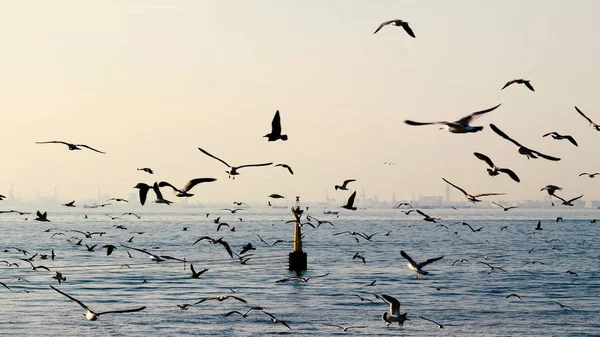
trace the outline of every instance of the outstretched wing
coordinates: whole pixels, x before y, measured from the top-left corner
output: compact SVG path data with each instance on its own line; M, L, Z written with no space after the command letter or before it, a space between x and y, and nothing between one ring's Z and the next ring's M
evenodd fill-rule
M145 306L142 307L133 309L121 310L108 311L95 314L98 316L105 314L114 313L128 313L141 311L145 309L147 307Z
M388 295L382 294L381 296L384 300L384 301L390 305L390 309L391 315L395 316L399 316L400 314L400 302L396 299Z
M153 185L153 189L156 195L157 199L163 199L163 197L158 184L156 181Z
M568 135L564 136L565 140L566 139L573 144L573 145L578 146L577 142L575 140L572 136Z
M487 196L502 195L506 195L506 193L481 193L483 194L478 194L473 197L477 197L475 198L479 197Z
M501 90L502 90L512 84L516 82L518 80L513 80L509 81L503 86Z
M568 201L568 203L572 203L574 201L579 199L583 197L583 195L581 195L581 196L573 198Z
M386 21L380 24L379 26L373 34L377 33L377 32L385 26L390 24L395 21L397 20L388 20L390 21Z
M400 253L402 257L404 257L409 263L415 267L419 266L418 265L410 256L403 251L400 252Z
M462 118L455 122L454 123L462 125L467 125L474 120L484 114L492 111L499 107L502 104L499 104L495 106L494 107L476 112Z
M87 148L96 152L103 154L105 154L105 152L100 151L84 144L76 144L77 147L82 147Z
M590 123L593 123L593 121L589 118L576 106L575 107L576 111L582 116Z
M466 196L468 193L466 191L459 187L451 183L444 178L442 178L445 182L454 187L460 191Z
M218 180L215 178L196 178L191 180L183 187L183 191L187 192L188 191L198 184L208 182L212 182Z
M520 182L520 180L518 176L511 170L506 168L499 168L498 171L501 172L508 174L514 181L519 182Z
M483 161L489 165L487 166L493 167L491 168L495 167L495 166L491 159L485 155L480 153L474 152L474 155L479 159Z
M553 161L559 161L562 159L555 157L551 157L553 156L546 155L534 150L529 150L533 153L536 154L545 159Z
M545 137L551 135L557 135L557 132L550 132L545 134L541 137Z
M532 91L535 91L533 87L530 83L530 81L526 81L525 83L524 81L525 86Z
M65 296L71 300L75 302L81 306L84 310L91 311L87 306L80 301L69 295L50 285L50 287L59 293Z
M514 144L520 147L522 147L523 146L516 141L511 138L493 124L490 124L491 129L500 136L508 140Z
M162 181L158 183L158 186L161 187L167 187L167 186L172 188L174 191L183 192L181 191L177 188L171 184L165 181Z
M223 160L209 153L203 149L202 148L198 148L200 151L208 156L221 162L227 166L230 167L232 167L228 164Z
M350 206L352 206L354 203L356 195L356 191L354 191L350 197L348 199L347 205Z
M410 27L409 27L408 23L404 22L403 21L402 26L404 29L408 34L409 35L414 38L416 37L414 33Z
M443 258L445 256L441 256L439 257L433 258L423 261L418 264L418 267L421 268L429 264L439 260Z
M271 134L276 135L280 135L281 133L281 129L280 114L278 110L277 110L272 121L271 125L272 127Z
M409 125L416 126L430 125L439 124L446 124L449 123L445 121L431 122L418 122L410 120L405 120L404 122Z
M273 162L268 162L270 163L254 164L248 164L236 167L238 169L240 169L246 167L253 167L268 166L273 164Z

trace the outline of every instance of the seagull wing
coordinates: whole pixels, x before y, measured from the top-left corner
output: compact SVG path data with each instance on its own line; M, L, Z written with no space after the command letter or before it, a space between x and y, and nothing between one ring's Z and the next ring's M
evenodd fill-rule
M120 310L118 310L108 311L95 314L98 316L105 314L114 313L128 313L141 311L145 309L147 307L145 306L137 308L134 309Z
M390 21L386 21L380 24L379 26L373 34L377 33L377 32L385 26L390 24L395 21L397 20L388 20Z
M593 123L593 121L589 118L576 106L575 107L576 111L582 116L590 123Z
M196 178L191 180L183 187L183 191L186 192L190 190L195 186L198 184L208 182L212 182L218 180L215 178Z
M356 191L354 191L350 197L349 197L347 202L347 206L352 207L354 203L356 195Z
M484 114L492 111L499 107L502 104L499 104L495 106L494 107L476 112L462 118L454 123L462 125L467 125L474 120Z
M518 176L511 170L506 168L499 168L498 171L501 172L505 173L511 177L514 181L519 182L520 182L520 180Z
M551 135L559 135L555 132L550 132L545 134L541 137L545 137Z
M480 197L487 196L502 195L506 195L506 193L484 193L480 194L477 194L473 197Z
M230 167L232 167L228 164L223 160L209 153L201 148L198 148L200 151L208 156L221 162L227 166Z
M516 141L511 138L493 124L490 124L491 129L500 136L510 141L514 144L520 147L522 147L523 146Z
M50 286L50 287L59 293L65 296L78 304L85 310L92 312L87 306L80 301L69 295L56 288L51 285Z
M419 263L418 265L419 269L429 264L439 260L443 258L445 256L441 256L439 257L428 259Z
M163 197L157 182L155 182L153 186L153 189L156 195L157 199L163 199Z
M281 127L280 114L278 110L277 110L274 116L271 125L272 129L270 134L279 135L281 134Z
M212 241L214 239L208 236L204 236L202 237L201 237L194 242L193 245L194 245L199 242L203 240L208 240Z
M384 301L390 305L390 314L393 316L399 316L400 314L400 302L396 299L395 298L388 295L382 294L381 296L384 300Z
M236 167L238 169L240 169L246 167L253 167L268 166L273 164L273 162L268 162L270 163L254 164L248 164Z
M494 168L495 166L491 159L485 155L477 152L474 152L474 155L479 159L483 161L489 165L487 166L491 166L490 167Z
M409 35L414 38L415 38L415 35L411 28L409 26L407 22L403 22L402 25L402 26L404 29L408 34Z
M282 167L286 168L292 175L294 174L293 171L289 165L285 164L278 164L274 166Z
M492 204L496 205L502 208L503 208L505 207L501 205L497 203L496 203L493 201L492 200Z
M217 242L224 246L227 252L231 257L232 259L233 257L233 253L228 243L224 241L220 240Z
M407 254L403 251L400 252L400 253L402 257L404 257L410 264L416 268L418 267L418 264Z
M139 187L139 195L141 205L144 205L147 198L147 195L149 190L148 186L141 186L143 187ZM137 185L139 186L139 184Z
M502 90L512 84L516 82L518 80L513 80L509 81L503 86L501 90Z
M76 144L76 146L81 147L87 148L96 152L103 154L105 154L105 152L100 151L84 144Z
M439 326L441 326L440 324L435 321L432 320L424 317L422 316L418 316L422 319L433 323Z
M41 144L58 143L63 144L68 146L72 144L62 141L44 141L42 142L36 142L36 144Z
M526 81L525 83L524 81L525 86L532 91L535 91L533 87L530 83L530 81Z
M564 138L568 140L569 140L569 143L570 141L573 145L578 146L577 142L575 140L572 136L568 135L564 136Z
M145 250L137 248L125 246L126 245L120 245L124 247L124 248L131 249L147 254L151 256L157 256Z
M559 161L562 159L555 157L554 157L540 153L540 152L533 150L530 149L531 152L538 155L539 156L545 159L553 161Z
M229 311L231 312L227 312L225 315L225 317L227 317L233 314L239 314L241 316L245 315L238 311Z
M160 187L167 187L167 186L172 188L173 190L181 193L182 191L177 188L171 184L165 181L162 181L158 183L159 188Z
M429 217L428 215L421 211L417 209L416 212L424 217ZM410 212L413 210L408 211ZM408 213L407 214L408 216Z
M345 188L349 182L350 183L356 181L355 179L347 179L349 180L345 180L342 185L342 187L344 187Z
M581 195L581 196L573 198L568 201L568 203L570 203L583 197L583 195Z
M445 121L431 122L418 122L410 120L405 120L404 122L409 125L416 126L430 125L439 124L447 124L449 123Z
M461 188L451 183L444 178L442 178L445 182L454 187L463 193L465 196L469 194L464 190Z

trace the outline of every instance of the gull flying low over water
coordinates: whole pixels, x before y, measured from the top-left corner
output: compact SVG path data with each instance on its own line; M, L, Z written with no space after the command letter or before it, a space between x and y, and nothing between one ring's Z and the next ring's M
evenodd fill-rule
M258 310L262 311L264 309L261 307L251 307L244 313L239 312L241 311L231 311L226 313L225 316L226 317L227 317L233 314L237 314L241 316L242 318L246 318L249 314L250 312L254 310Z
M554 161L558 161L561 159L555 157L549 156L536 151L525 147L516 141L511 138L501 130L494 125L495 124L490 124L490 126L494 132L503 138L511 142L519 147L518 152L523 155L527 156L528 160L530 158L537 159L537 156L541 157L548 160Z
M73 201L63 204L62 205L62 206L69 207L77 207L74 205L75 201L74 199Z
M403 258L404 257L408 262L407 266L412 270L416 272L416 278L419 279L421 274L422 275L428 275L428 272L423 270L422 268L427 265L443 258L444 256L433 258L417 263L407 254L403 251L399 252Z
M358 208L354 206L353 207L355 199L356 195L356 191L354 191L350 197L348 199L346 204L342 206L342 208L355 211Z
M469 125L472 121L486 113L491 112L497 108L502 104L498 104L497 106L484 110L473 113L458 120L453 122L444 121L432 122L418 122L410 120L405 120L405 123L409 125L416 126L429 125L440 124L443 126L439 129L446 129L452 133L472 133L480 131L483 129L483 126L473 126Z
M495 165L490 158L483 154L474 151L474 155L479 159L483 161L488 164L491 168L486 169L489 175L491 176L495 176L499 175L499 172L504 173L505 173L511 177L514 181L519 182L520 182L520 180L518 176L511 170L506 168L500 168Z
M216 239L207 236L203 236L196 240L192 245L194 245L199 242L205 240L206 240L213 244L220 244L224 247L232 259L233 257L233 252L227 242L222 240L222 238Z
M80 301L69 295L50 285L51 288L73 301L80 305L87 313L84 314L89 321L94 321L98 319L101 315L115 313L126 313L137 312L145 309L147 307L145 306L133 309L123 310L117 310L101 312L96 313L90 309L84 304Z
M80 146L81 147L86 148L99 153L104 154L106 153L101 151L100 151L89 146L84 144L75 144L69 143L62 141L44 141L42 142L36 142L36 144L44 144L57 143L67 145L69 150L73 151L74 150L81 150Z
M577 197L573 198L569 200L566 200L556 195L554 195L554 196L562 201L562 205L569 206L574 206L572 202L577 200L583 197L583 195L581 195Z
M351 329L367 328L366 327L368 326L351 326L345 327L338 325L323 323L321 324L332 327L336 327L340 329L344 332L346 332Z
M516 79L509 81L503 86L501 90L505 89L505 88L514 83L519 84L524 84L529 90L534 91L535 91L533 87L530 83L530 80L519 79Z
M154 174L153 170L150 168L144 167L146 168L138 168L137 170L146 172L150 174Z
M596 131L600 131L600 125L599 125L595 123L589 118L576 106L575 107L576 111L582 116L590 123L589 126L591 128L595 129Z
M171 184L165 181L161 181L159 184L159 187L163 187L167 186L172 188L174 193L177 197L190 197L194 195L187 192L189 191L195 186L200 183L213 182L217 180L218 179L212 178L196 178L187 182L182 189L179 189L175 187Z
M36 213L36 215L37 217L33 220L38 221L45 222L49 222L51 221L47 219L47 212L42 213L38 210Z
M583 176L586 175L590 177L588 178L594 178L595 176L600 174L599 172L593 173L588 173L584 172L584 173L579 174L579 176Z
M555 191L560 190L562 190L562 188L555 185L548 185L544 187L540 190L542 191L546 190L550 196L555 196Z
M436 223L436 220L440 220L442 218L435 218L431 217L423 212L417 209L416 208L416 212L425 218L422 220L426 221ZM413 210L411 210L407 212L407 214L411 212Z
M404 322L408 320L407 313L400 314L400 302L393 297L388 295L382 294L381 297L385 302L389 304L389 312L384 312L382 316L383 321L385 321L389 325L394 322L398 322L400 326L403 326Z
M566 139L573 144L573 145L578 146L577 142L575 140L572 136L568 135L562 135L556 132L550 132L545 134L541 137L546 137L550 135L551 135L553 139L559 140Z
M493 204L502 208L503 208L504 211L507 211L514 208L518 208L518 206L513 206L505 207L499 204L492 201Z
M217 300L220 302L221 302L230 298L235 299L243 303L247 303L248 302L244 299L233 295L223 295L219 296L212 296L204 298L200 300L193 304L193 305L197 305L209 300Z
M442 178L445 182L454 187L463 193L468 201L473 202L480 202L482 201L476 198L486 196L502 195L505 195L505 193L488 193L472 195L467 193L466 191L459 187L451 183L447 180L444 178Z
M231 170L225 172L229 174L229 177L233 176L234 180L236 175L239 175L238 170L245 167L253 167L268 166L273 164L272 162L260 164L249 164L238 166L232 166L228 164L223 160L209 153L201 148L198 148L201 152L212 158L217 160L229 167L230 169Z
M414 38L415 38L415 35L408 22L399 19L396 19L392 20L386 21L380 24L373 34L376 34L379 30L388 25L399 26L400 26L405 30L408 35Z
M174 260L185 263L185 260L163 255L158 256L147 251L142 249L126 246L121 244L121 246L128 249L132 249L146 254L150 256L150 259L158 263L158 262L162 262L166 260Z
M347 185L351 182L357 181L354 179L347 179L349 180L345 180L342 185L335 185L335 190L348 190Z
M426 318L422 316L418 316L422 319L433 323L436 324L439 329L444 329L445 326L454 326L456 325L449 324L445 324L443 325L431 319Z
M263 137L267 137L269 142L274 141L281 139L283 141L289 140L287 135L282 135L281 132L282 132L280 116L279 110L277 110L272 121L271 126L271 132Z

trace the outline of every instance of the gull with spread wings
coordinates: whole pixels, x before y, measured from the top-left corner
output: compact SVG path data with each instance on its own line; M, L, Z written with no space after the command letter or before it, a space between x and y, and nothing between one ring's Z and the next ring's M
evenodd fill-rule
M41 142L36 142L36 144L48 144L57 143L67 145L69 150L73 151L74 150L83 150L80 148L86 148L99 153L104 154L106 153L101 151L100 151L89 146L84 144L75 144L69 143L62 141L45 141Z
M473 202L480 202L482 201L476 198L480 197L487 196L501 195L505 195L505 193L487 193L471 195L461 188L453 184L444 178L442 178L445 182L462 192L465 196L468 201Z
M172 188L174 193L177 197L190 197L194 195L194 194L187 193L192 189L192 188L198 184L208 182L212 182L218 180L214 178L196 178L187 182L183 188L179 189L175 187L171 184L165 181L161 181L158 186L163 187L167 186Z
M414 38L415 38L415 34L411 28L408 24L408 22L399 19L395 19L393 20L386 21L382 23L381 23L373 34L375 34L384 27L388 25L399 26L400 26L405 30L408 35Z
M530 158L537 159L537 156L549 160L554 161L558 161L561 159L555 157L549 156L528 148L527 148L511 138L501 130L494 125L495 124L490 124L490 126L494 132L503 138L511 142L519 147L518 152L523 155L527 156L528 160Z
M439 260L443 258L445 256L442 256L425 260L419 263L416 263L408 254L403 251L399 252L403 258L404 257L408 262L407 267L408 265L408 268L416 272L416 278L419 279L421 274L422 275L428 275L428 272L423 270L422 268L429 264Z
M249 164L238 166L232 166L228 164L223 160L209 153L203 149L202 148L198 148L201 152L212 158L217 160L229 167L230 169L231 170L225 172L229 174L229 178L233 177L234 180L236 175L239 175L238 170L245 167L253 167L268 166L273 164L272 162L259 164Z
M576 106L575 107L576 111L590 123L589 126L591 128L595 129L596 131L600 131L600 125L599 125L595 123L588 117Z
M518 176L511 170L506 168L500 168L495 165L490 158L483 154L474 151L474 155L479 159L483 161L488 164L491 168L487 168L487 171L490 176L495 176L499 175L499 172L505 173L511 177L514 181L519 182L520 182L520 180Z
M494 107L484 110L473 113L458 120L453 122L444 121L430 122L418 122L410 120L405 120L405 123L409 125L416 126L430 125L441 124L440 129L446 129L452 133L472 133L480 131L483 129L483 126L474 126L468 125L473 121L484 114L492 111L499 107L502 104L499 104Z

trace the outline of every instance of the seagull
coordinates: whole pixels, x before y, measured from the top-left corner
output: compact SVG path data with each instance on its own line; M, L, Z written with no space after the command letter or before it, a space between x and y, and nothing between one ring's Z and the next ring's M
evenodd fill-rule
M222 240L222 238L217 239L213 239L213 238L206 236L202 236L204 237L201 237L192 244L194 245L199 242L204 240L208 240L210 243L215 244L220 244L224 247L232 259L233 257L233 253L228 243L227 242Z
M511 177L514 181L519 182L520 182L520 180L518 176L511 170L506 168L500 168L495 165L491 160L490 158L483 154L474 151L474 155L479 159L487 163L491 168L487 168L487 171L490 176L495 176L499 175L499 172L505 173Z
M585 172L578 175L581 176L586 175L590 177L588 178L594 178L595 176L600 174L600 172L592 173L587 173Z
M509 81L503 86L501 90L502 90L510 85L514 83L520 84L524 84L529 90L534 91L535 91L533 87L530 83L530 80L519 79L516 79Z
M363 264L366 265L366 261L364 257L358 252L356 252L355 254L354 252L353 260L358 258L362 260Z
M106 248L107 250L107 256L111 255L113 251L117 249L117 247L113 245L109 244L108 245L104 245L100 248Z
M444 329L444 326L454 326L456 325L448 324L442 325L435 321L424 317L422 316L418 316L422 319L433 323L436 324L439 329Z
M494 271L494 270L498 270L506 272L503 268L492 266L491 264L484 262L480 261L476 261L479 263L484 264L490 268L490 272L489 270L488 274Z
M144 205L147 197L148 191L152 188L150 185L143 183L139 183L133 187L139 189L139 196L141 205Z
M277 199L285 198L285 197L279 194L271 194L267 197Z
M345 327L338 325L329 324L325 323L322 323L323 325L340 328L341 330L342 328L343 332L347 332L350 329L366 328L368 326L353 326Z
M576 310L571 307L567 305L564 305L559 302L555 301L552 301L552 303L555 303L559 305L561 309L562 308L567 308L572 310Z
M63 276L61 272L56 271L56 275L52 277L52 278L57 280L59 284L60 284L65 281L66 281L66 277Z
M582 195L578 197L573 198L569 200L562 199L561 197L554 195L557 198L561 200L562 200L562 205L569 206L574 206L572 202L577 200L583 197L583 195Z
M398 322L400 326L403 326L404 322L409 319L407 317L407 313L401 314L400 311L400 302L392 296L382 294L381 297L385 302L389 304L389 312L384 312L382 316L383 321L387 322L388 326L394 322Z
M228 164L224 161L209 153L201 148L198 148L201 152L207 155L212 158L217 160L221 162L230 168L230 171L226 171L229 175L230 179L232 175L235 180L235 176L240 174L236 171L238 170L245 167L251 167L268 166L273 164L272 162L268 163L258 164L250 164L239 166L232 166Z
M400 203L396 208L400 208L400 207L405 205L411 207L409 208L413 208L413 207L410 203L404 202Z
M221 302L230 298L235 299L243 303L247 303L248 302L244 299L236 296L230 295L222 295L220 296L212 296L204 298L193 304L193 305L197 305L206 301L211 300L217 300L220 302Z
M227 317L233 314L237 314L241 316L242 318L246 318L251 311L256 310L261 310L262 312L263 308L261 307L252 307L249 309L244 313L242 313L238 311L231 311L225 314L225 317Z
M409 125L416 126L429 125L440 124L443 126L439 129L446 129L452 133L472 133L480 131L483 129L483 126L474 126L468 125L473 121L484 114L492 111L499 107L502 104L498 104L497 106L484 110L473 113L458 120L453 122L444 121L432 122L417 122L410 120L405 120L405 123Z
M213 182L217 180L218 179L212 178L196 178L187 182L181 190L176 188L171 184L165 181L161 181L158 186L163 187L167 186L172 188L174 193L177 197L190 197L194 195L194 194L187 193L192 189L192 188L198 184L208 182Z
M97 320L100 316L104 314L115 313L126 313L137 312L145 309L147 307L145 306L133 309L124 310L120 310L101 312L97 313L91 310L84 304L80 301L50 285L50 287L59 293L65 296L78 304L86 311L85 316L89 321L93 321Z
M73 201L63 204L62 205L62 206L69 207L77 207L74 205L75 201L74 199Z
M416 211L415 209L411 209L407 211L401 210L401 212L406 213L404 214L409 215L411 212Z
M106 201L126 202L128 203L129 201L125 199L119 198L111 198Z
M274 141L281 139L283 141L289 140L287 135L282 135L281 132L281 126L280 115L279 110L277 110L272 121L271 126L271 133L268 134L263 137L267 137L269 142Z
M568 135L560 135L559 133L555 132L550 132L545 134L541 137L547 137L545 136L551 135L553 139L559 140L566 139L573 144L573 145L578 146L577 142L575 140L572 136Z
M287 322L280 320L272 314L267 312L263 310L263 314L264 313L270 317L272 322L275 323L279 323L283 325L289 329L292 330L292 329L287 323Z
M589 118L576 106L575 107L576 111L582 116L590 123L589 126L591 128L596 129L596 131L600 131L600 125L599 125L595 123Z
M36 142L36 144L58 143L62 144L67 145L69 150L81 150L80 146L81 147L86 148L99 153L104 154L106 153L93 148L84 144L75 144L69 143L62 141L45 141L43 142Z
M290 173L290 174L294 175L292 168L289 165L285 164L276 164L275 167L283 167L287 169Z
M36 215L37 217L33 220L38 221L45 222L49 222L51 221L47 219L47 212L42 213L38 210L36 213Z
M354 210L354 211L358 208L354 206L353 206L356 195L356 191L354 191L350 197L348 199L347 203L341 207L350 210Z
M150 168L144 167L146 168L138 168L137 170L146 172L150 174L153 174L154 173L152 169Z
M156 181L153 185L153 191L155 192L157 199L153 202L158 203L163 203L169 205L172 203L171 201L164 199L160 190L160 188L157 182Z
M128 249L132 249L146 254L150 256L150 259L158 263L158 262L162 262L166 260L174 260L185 263L185 260L163 255L159 256L151 253L145 250L127 246L121 244L121 246L122 246Z
M521 299L521 298L518 294L512 293L508 295L505 298L507 299L511 297L517 297L520 301Z
M226 210L231 212L229 213L233 213L231 214L235 213L240 210L245 210L240 208L232 209L226 208L221 210Z
M543 230L543 228L541 226L541 221L538 221L537 225L536 226L535 230Z
M359 295L354 294L351 296L354 296L360 299L361 301L362 302L366 302L364 301L374 303L373 300L366 298L363 297Z
M137 217L139 219L140 219L142 218L138 215L134 213L130 212L125 212L127 213L123 213L122 216L127 215L129 215Z
M436 220L440 220L442 218L435 218L431 217L423 212L417 209L416 208L416 212L424 217L424 219L422 220L426 221L436 223ZM407 214L411 212L409 210L409 212Z
M467 259L458 259L460 260L455 260L452 265L453 267L456 263L461 262L459 263L468 262L469 264L473 264Z
M561 217L557 217L556 220L557 224L559 221L563 221L563 218Z
M514 208L518 208L518 206L513 206L505 207L499 204L492 201L492 204L496 205L502 208L503 208L504 211L507 211Z
M578 278L578 274L577 273L570 270L567 270L566 273L577 276Z
M428 275L427 271L422 270L423 267L429 264L439 260L443 258L445 256L442 256L426 260L419 263L417 263L407 254L403 251L399 252L403 258L404 257L409 263L407 265L410 269L416 272L416 278L419 279L421 274L424 275Z
M490 126L495 133L504 138L508 140L519 147L518 152L523 155L527 156L528 160L530 158L537 159L537 156L548 160L555 161L559 161L561 158L552 157L530 149L523 146L519 143L511 138L493 124L490 124Z
M396 19L387 21L381 23L379 27L377 28L373 34L377 33L377 32L385 26L390 25L396 26L400 26L405 30L408 35L414 38L415 38L415 35L411 28L409 27L408 22L402 20Z
M10 291L14 291L12 289L8 287L5 283L1 282L0 281L0 285L1 285Z
M244 246L243 247L240 253L238 254L241 255L242 255L247 252L251 250L256 250L255 246L254 248L251 243L249 243Z
M335 185L335 190L348 190L347 185L348 183L356 181L355 179L347 179L349 180L345 180L341 186L339 185Z
M548 185L544 187L540 190L542 191L546 190L547 191L549 195L554 196L555 191L560 190L562 190L562 188L554 185Z
M191 277L197 279L204 273L210 269L206 268L198 272L195 271L193 265L194 264L190 264L190 268L192 273Z
M505 195L505 193L488 193L472 195L468 194L466 191L459 187L451 183L447 180L444 178L442 178L445 182L454 187L463 193L468 201L473 202L481 202L481 200L477 199L478 197L487 196L501 195Z

